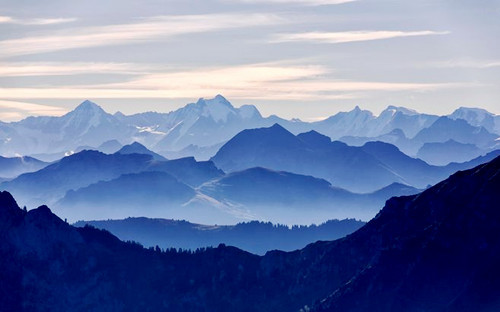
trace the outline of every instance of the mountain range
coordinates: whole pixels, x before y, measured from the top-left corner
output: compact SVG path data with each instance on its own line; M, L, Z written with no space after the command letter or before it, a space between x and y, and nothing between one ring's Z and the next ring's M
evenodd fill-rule
M66 157L35 172L25 174L0 184L1 188L13 193L23 206L34 207L46 203L53 206L58 215L73 221L108 218L112 219L145 216L155 218L185 219L203 224L233 224L244 221L257 220L288 224L318 224L330 219L355 218L367 221L373 217L391 196L412 195L458 170L467 169L490 160L499 155L498 150L464 163L453 163L446 166L432 166L421 160L409 157L390 144L379 142L370 142L361 147L352 147L340 142L332 142L330 138L312 130L295 136L277 124L268 128L245 130L226 143L211 161L197 161L192 157L167 160L137 142L123 148L114 154L106 154L96 151L86 150Z
M27 173L0 185L4 189L13 193L25 206L32 207L45 201L51 203L59 215L72 220L114 218L123 218L131 216L163 217L189 220L202 223L232 224L246 220L264 220L279 223L294 224L298 219L303 224L320 223L333 218L356 218L367 220L373 217L387 199L393 196L418 193L418 189L402 184L395 184L370 194L357 194L331 185L325 180L303 175L260 168L253 168L227 174L220 170L211 161L197 162L193 157L166 161L158 161L148 154L125 154L117 153L109 155L94 151L82 151L33 173Z
M121 113L109 114L96 104L86 100L72 111L61 117L30 117L17 122L0 123L0 155L11 157L22 155L31 156L46 161L55 161L64 156L86 149L95 149L108 153L116 152L121 146L137 142L170 159L189 156L193 156L200 160L207 160L217 152L218 148L242 130L271 126L278 123L292 133L297 134L313 130L328 136L334 140L340 140L350 144L362 145L369 141L383 141L394 144L401 150L411 156L415 156L422 144L436 142L445 142L451 139L461 143L477 145L484 154L498 147L497 139L500 134L500 116L476 108L460 108L448 116L439 116L424 114L402 107L388 106L379 116L358 107L349 112L342 112L320 121L306 122L295 119L287 120L275 116L263 117L255 106L247 105L236 108L220 94L213 99L201 99L169 113L146 112L127 116ZM443 123L449 131L441 131Z
M14 178L24 173L37 171L47 166L48 163L39 160L28 156L18 157L4 157L0 156L0 178L11 179L9 178Z
M330 220L319 225L299 226L288 226L266 222L253 221L231 225L209 225L195 224L185 221L166 219L154 219L142 217L138 218L128 218L120 220L80 221L72 225L79 227L90 225L100 229L105 229L124 241L135 241L149 248L157 246L163 249L168 249L172 248L193 250L206 247L216 247L221 244L231 245L255 254L263 255L267 252L273 250L291 251L302 248L311 243L321 240L332 240L344 237L363 226L365 222L352 219Z
M500 200L500 156L488 163L460 172L416 195L392 198L374 219L352 234L336 241L320 241L293 252L274 251L258 256L225 245L189 252L156 248L146 249L135 243L124 243L107 232L90 227L76 228L59 219L45 205L29 211L20 210L11 194L0 192L0 251L1 279L10 283L0 283L0 305L8 311L30 310L72 311L77 310L112 311L126 310L211 311L400 311L499 311L500 273L497 267L500 260L500 215L497 204Z
M466 163L462 165L432 166L419 159L409 157L393 145L381 142L369 142L360 147L350 146L338 141L331 141L329 137L320 134L314 131L300 134L295 136L276 123L273 127L245 130L241 132L226 143L211 160L220 168L226 172L238 171L254 167L262 167L318 177L329 181L332 185L356 192L371 192L393 183L401 183L413 186L417 188L424 188L428 185L436 183L456 171L470 168L470 164ZM496 150L485 156L486 161L495 157L500 151Z

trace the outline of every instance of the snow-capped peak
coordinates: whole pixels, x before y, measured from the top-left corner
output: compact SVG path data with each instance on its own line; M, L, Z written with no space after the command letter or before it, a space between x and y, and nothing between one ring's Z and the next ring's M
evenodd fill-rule
M79 105L72 111L66 114L63 118L65 121L65 126L62 128L71 127L78 127L84 125L88 128L93 126L95 127L106 117L107 113L98 105L88 100L86 100Z
M399 112L400 112L406 115L417 115L418 113L417 111L403 107L399 107L391 105L390 105L381 113L388 113L392 115L394 115Z
M453 113L449 115L450 118L455 119L464 119L470 122L480 123L482 121L489 116L493 116L493 114L483 109L477 108L459 107L461 108L456 109Z
M223 96L219 95L212 99L207 99L200 98L196 104L201 107L202 107L203 111L203 115L208 117L209 116L213 118L217 122L221 121L226 122L229 114L235 114L237 113L235 109L230 102L226 100Z
M255 117L261 117L260 113L256 107L252 105L243 105L238 109L240 117L241 117L244 119L249 119Z
M93 102L88 100L85 100L85 101L78 105L73 111L74 112L96 113L105 113L103 109L100 106Z

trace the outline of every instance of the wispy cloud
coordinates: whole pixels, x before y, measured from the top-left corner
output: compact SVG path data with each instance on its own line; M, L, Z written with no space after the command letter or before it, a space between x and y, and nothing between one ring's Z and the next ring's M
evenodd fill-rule
M312 6L327 5L335 5L353 2L357 1L359 0L226 0L231 2L250 3L260 3L283 4L296 4Z
M439 62L432 64L438 67L449 68L472 68L485 69L489 68L500 67L500 60L479 60L466 59L462 60L452 60L441 62Z
M43 76L71 75L88 74L146 74L152 71L163 68L165 66L143 64L121 63L104 63L74 62L68 63L60 62L29 62L13 63L5 62L0 64L0 77Z
M8 16L0 16L0 24L8 24L31 25L49 25L67 23L73 22L77 21L77 18L45 18L23 19L15 18Z
M364 41L368 41L407 37L437 35L444 35L450 33L446 31L440 32L427 30L423 31L373 31L365 30L363 31L326 32L310 32L300 33L278 34L273 38L272 42L305 42L326 43L330 43L334 44L343 43Z
M163 39L184 34L207 32L233 28L252 27L282 23L284 20L275 15L269 14L210 14L202 15L161 16L142 20L136 23L78 28L56 32L49 35L30 37L0 41L0 57L6 57L81 48L116 45Z
M28 116L45 115L61 115L66 114L67 110L60 107L45 105L29 103L25 102L13 101L0 100L0 120L5 121L12 121L19 120Z
M143 75L126 82L100 85L64 86L57 88L0 88L0 98L15 100L24 99L52 99L95 98L181 98L204 97L219 93L235 99L288 100L296 100L305 101L310 100L343 99L360 97L365 91L376 92L396 92L400 91L419 92L447 88L457 87L457 84L443 83L413 83L337 80L331 77L331 73L326 67L311 65L313 66L288 65L268 63L201 69Z

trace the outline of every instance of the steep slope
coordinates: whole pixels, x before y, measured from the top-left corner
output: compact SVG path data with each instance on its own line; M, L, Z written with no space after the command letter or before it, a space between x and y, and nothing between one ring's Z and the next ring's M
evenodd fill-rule
M340 142L331 142L329 138L313 131L295 136L276 123L273 127L247 130L241 132L225 144L212 159L217 166L226 172L238 171L254 167L263 167L275 170L292 172L299 174L310 175L327 180L336 186L357 192L370 192L395 182L404 182L400 177L375 158L357 147L352 147Z
M368 237L380 246L378 255L362 270L325 300L318 304L313 311L467 311L471 309L482 311L494 311L500 308L498 294L500 290L500 276L497 266L500 256L500 240L499 236L500 216L497 205L500 199L500 157L491 162L467 171L459 172L421 194L405 198L395 198L389 201L380 214L363 228L347 239L349 245L356 245Z

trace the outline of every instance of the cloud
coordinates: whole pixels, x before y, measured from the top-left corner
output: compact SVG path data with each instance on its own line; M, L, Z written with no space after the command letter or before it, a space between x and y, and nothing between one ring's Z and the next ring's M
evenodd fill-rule
M157 70L163 67L158 65L149 65L125 63L113 63L73 62L69 63L47 62L33 62L9 63L5 62L0 64L0 77L12 77L35 76L51 76L64 75L95 74L145 74L153 70Z
M233 0L232 2L252 3L281 4L296 4L312 6L329 5L335 5L353 2L354 2L359 0Z
M366 31L355 31L333 32L310 32L300 33L280 34L276 35L272 42L305 42L328 43L332 43L334 44L352 42L369 41L405 37L436 35L444 35L450 33L446 31L442 32L430 31L413 31L409 32L401 31Z
M433 65L438 66L436 67L451 68L472 68L485 69L489 68L500 67L500 60L474 60L471 59L467 60L453 60L441 62L434 63Z
M215 68L207 68L161 73L155 73L139 76L129 81L120 83L78 86L63 86L56 88L0 88L0 98L16 100L23 99L56 99L93 98L131 98L138 99L155 98L176 99L183 98L204 97L220 93L235 99L286 100L295 100L300 101L334 99L348 99L360 97L363 92L397 92L401 91L418 92L457 87L459 84L443 83L414 83L336 80L331 77L331 71L324 67L313 65L309 66L277 63L265 63Z
M252 27L282 23L283 19L271 14L209 14L207 15L193 15L161 16L142 20L136 23L78 28L56 32L49 35L6 40L0 41L0 57L7 57L82 48L116 45L163 39L184 34L199 33L228 29L246 27Z
M39 25L37 26L46 25L52 25L57 24L68 23L77 21L77 19L75 18L46 18L24 19L19 19L7 16L0 16L0 24L4 23L7 24L31 25Z
M19 120L26 117L30 116L43 115L62 115L68 112L67 110L60 107L45 105L29 103L25 102L13 101L0 100L0 120L5 121L12 121Z

